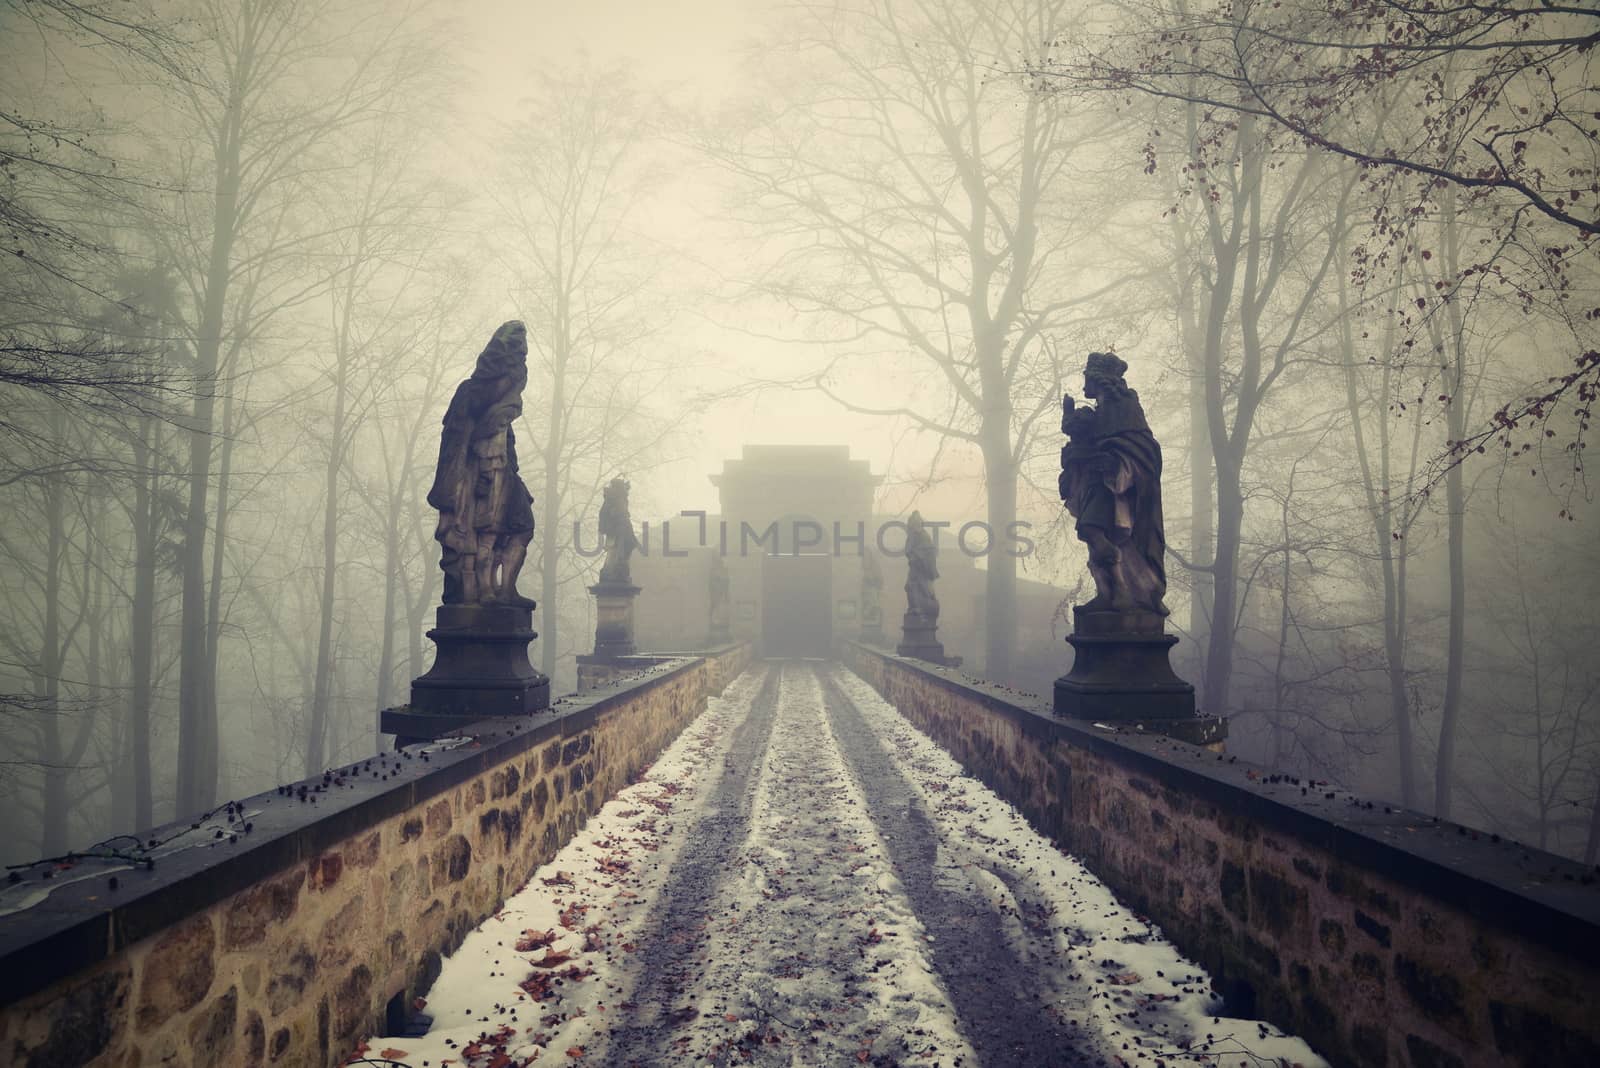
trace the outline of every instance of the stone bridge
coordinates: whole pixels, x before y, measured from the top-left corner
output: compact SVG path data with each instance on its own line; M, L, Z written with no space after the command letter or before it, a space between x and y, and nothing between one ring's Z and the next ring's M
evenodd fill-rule
M150 832L166 844L152 868L82 865L9 900L0 922L0 1063L22 1065L331 1065L414 1042L414 1011L469 936L483 940L504 904L712 705L728 720L725 742L702 741L704 798L660 874L659 915L639 922L664 936L637 953L635 989L597 1007L612 1034L609 1050L551 1050L552 1062L671 1064L702 1054L716 1063L776 1063L761 1044L797 1043L798 994L753 1023L747 1004L681 1006L722 971L728 982L753 984L755 946L804 947L797 959L846 958L857 974L838 995L856 1016L870 1016L872 959L884 932L921 931L928 983L901 974L906 998L948 997L953 1024L899 1032L935 1048L968 1050L980 1064L1241 1063L1221 1046L1158 1049L1140 1044L1162 1025L1136 1024L1197 976L1163 976L1174 994L1149 994L1153 980L1073 952L1085 927L1058 912L1055 935L1030 902L1058 873L1041 862L984 872L983 849L958 866L914 791L860 707L869 695L933 742L1206 972L1227 1013L1303 1038L1327 1062L1353 1065L1600 1064L1600 903L1592 872L1553 856L1242 763L1223 753L1158 736L1055 717L1041 701L873 646L843 640L833 662L755 662L746 642L661 661L527 717L483 721L450 740L388 754L235 803L201 821ZM876 885L887 918L828 949L839 910L814 907L820 888L872 867L887 873ZM825 1025L813 1008L810 1057L780 1063L901 1063L876 1030L838 1057L850 1019ZM762 818L806 841L768 843L798 861L795 872L737 851ZM778 912L726 921L743 899L718 897L750 863ZM688 1011L731 1033L703 1049L674 1034ZM1132 1036L1119 1052L1080 1029L1095 1014ZM959 868L1011 905L997 911L951 881ZM487 1034L517 1012L469 1005L468 1024ZM838 835L866 835L835 879ZM496 1063L466 1042L457 1064ZM823 799L842 789L859 800L829 809ZM743 705L718 701L737 678ZM1015 926L1020 950L993 932ZM824 734L837 740L837 758L819 749Z

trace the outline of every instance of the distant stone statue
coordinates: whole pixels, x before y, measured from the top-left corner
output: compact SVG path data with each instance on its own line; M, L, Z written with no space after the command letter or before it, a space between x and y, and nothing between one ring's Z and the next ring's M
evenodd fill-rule
M960 657L947 657L936 633L940 607L933 590L933 583L939 576L936 560L936 547L919 512L914 511L907 522L905 553L907 561L907 577L905 586L907 608L902 625L902 639L895 649L899 654L951 667L959 665Z
M630 484L620 477L612 480L603 492L603 501L599 516L599 531L606 547L606 555L600 571L599 580L601 584L631 585L629 558L639 544L632 527L628 499Z
M915 615L930 626L938 622L939 604L933 590L933 583L939 576L936 559L936 548L928 534L920 512L914 511L908 521L905 551L908 563L908 575L905 587L909 615Z
M1089 570L1096 587L1096 596L1082 608L1087 611L1150 612L1165 617L1165 544L1160 485L1161 454L1135 390L1128 387L1124 378L1128 365L1114 354L1090 353L1086 360L1084 395L1098 402L1094 408L1079 408L1070 394L1064 396L1062 430L1071 439L1062 451L1061 498L1076 521L1076 534L1089 548Z
M440 566L444 573L443 604L500 605L532 609L534 602L517 594L516 583L534 532L533 499L519 475L512 424L521 412L521 395L527 381L527 348L525 327L519 320L502 323L480 355L471 376L457 387L444 417L438 468L426 501L440 513L435 535L442 548Z

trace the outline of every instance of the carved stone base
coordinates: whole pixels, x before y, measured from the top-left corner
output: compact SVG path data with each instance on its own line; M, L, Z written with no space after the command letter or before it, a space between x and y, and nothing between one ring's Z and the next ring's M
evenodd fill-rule
M961 657L946 656L942 643L937 639L937 623L915 613L907 612L903 618L902 639L896 648L897 655L918 659L945 666L956 667L961 663Z
M1150 612L1089 611L1077 606L1074 610L1074 633L1066 639L1076 651L1072 670L1054 683L1054 709L1057 715L1108 722L1196 719L1194 687L1176 675L1169 662L1170 649L1179 639L1164 633L1164 617Z
M629 656L637 652L634 637L634 600L642 588L631 584L601 582L588 588L596 596L597 624L593 656L597 658Z
M493 716L526 715L549 707L549 679L530 664L527 645L537 636L531 626L532 608L513 606L448 604L437 607L435 628L427 633L438 649L435 661L428 673L413 680L410 706L382 711L382 731L397 735L397 746L447 735L450 728Z

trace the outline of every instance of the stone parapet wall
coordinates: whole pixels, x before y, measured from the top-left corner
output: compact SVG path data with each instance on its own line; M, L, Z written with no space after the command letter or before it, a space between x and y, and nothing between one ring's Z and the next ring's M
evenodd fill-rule
M1431 817L1357 799L1327 785L1294 780L1183 743L1057 719L1040 703L952 672L849 642L845 660L903 714L1138 910L1157 922L1176 945L1210 971L1233 1011L1266 1019L1305 1038L1335 1065L1440 1067L1488 1064L1600 1065L1600 892L1593 869Z
M577 656L577 693L584 694L595 689L621 682L676 659L706 657L713 673L722 679L716 683L717 688L747 668L753 654L753 646L746 641L716 647L700 653L643 653L619 657L608 657L586 654Z
M547 714L474 724L458 746L390 755L242 802L241 833L163 856L152 871L125 871L60 887L43 902L0 920L0 1063L39 1068L66 1066L329 1066L345 1060L361 1037L397 1023L438 974L442 958L564 845L598 807L639 774L750 659L747 645L656 666L649 674L558 701ZM163 827L147 836L165 840L175 829Z

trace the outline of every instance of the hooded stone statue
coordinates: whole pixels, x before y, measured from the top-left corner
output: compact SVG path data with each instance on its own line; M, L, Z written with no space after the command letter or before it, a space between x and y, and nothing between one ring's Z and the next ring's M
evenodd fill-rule
M905 588L909 614L917 617L930 627L938 622L940 607L933 589L933 583L939 576L937 565L937 550L926 530L925 522L918 511L913 511L907 523L905 554L909 565Z
M1077 408L1071 395L1063 396L1063 431L1071 440L1063 449L1059 490L1064 503L1076 521L1076 533L1089 549L1089 569L1096 586L1096 595L1084 608L1091 611L1148 611L1165 617L1164 524L1160 489L1161 453L1136 393L1125 384L1126 363L1111 353L1091 353L1086 360L1084 395L1098 402L1095 408Z
M631 581L629 558L639 544L631 523L628 499L630 484L620 477L612 480L604 490L598 525L606 546L606 554L598 577L601 583L628 585Z
M443 420L438 468L426 501L440 512L436 535L442 550L440 565L444 573L443 604L498 604L533 609L535 602L518 594L515 585L534 531L533 498L519 475L512 422L521 414L522 393L527 381L527 344L524 323L510 320L499 327L479 357L471 376L457 387Z

